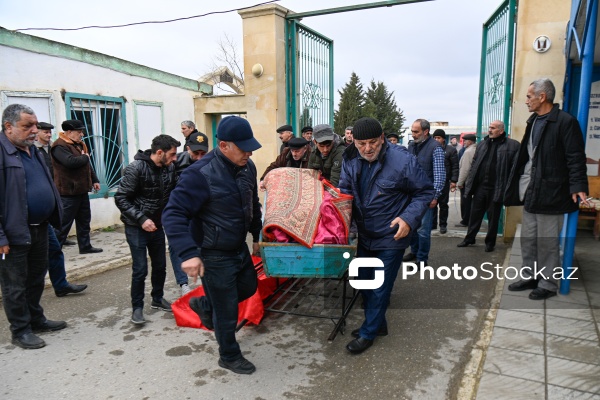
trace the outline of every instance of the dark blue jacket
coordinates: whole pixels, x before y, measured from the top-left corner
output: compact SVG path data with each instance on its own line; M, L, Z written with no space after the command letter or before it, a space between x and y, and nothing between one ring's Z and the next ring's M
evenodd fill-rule
M361 200L359 185L363 163L368 163L359 154L354 145L350 145L345 151L339 187L343 193L354 195L353 208L353 218L357 224L360 244L370 250L378 250L409 247L411 234L416 230L435 193L432 183L418 163L416 158L409 154L405 147L393 145L386 141L383 146L376 162L371 163L373 170L364 193L365 198ZM397 217L402 218L411 228L411 232L408 236L397 241L393 238L399 226L390 227L391 222Z
M259 233L262 226L260 204L258 199L256 167L250 159L245 167L236 166L216 148L184 170L176 187L171 194L169 201L163 213L162 221L169 243L183 261L200 256L199 248L227 251L240 249L245 244L247 232L252 232L254 241L258 242Z
M31 244L31 240L28 221L28 215L25 172L18 149L11 143L2 130L0 134L0 246L13 245L26 245ZM62 217L62 205L60 196L46 166L44 170L47 178L51 183L56 205L49 221L55 228L60 229ZM31 157L36 157L42 165L46 165L44 158L33 144L30 149Z

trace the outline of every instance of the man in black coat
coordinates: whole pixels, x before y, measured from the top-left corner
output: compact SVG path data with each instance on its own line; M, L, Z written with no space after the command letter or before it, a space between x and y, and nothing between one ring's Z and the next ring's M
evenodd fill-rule
M585 148L582 132L578 121L571 115L559 109L558 104L553 104L556 89L550 79L537 79L528 87L526 105L532 114L528 120L525 133L519 153L510 175L505 196L505 206L524 205L521 233L521 240L523 267L520 275L525 278L508 286L510 291L520 291L533 289L528 298L534 300L541 300L557 295L557 280L553 273L561 268L558 238L562 227L564 214L578 210L578 200L587 205L588 187Z
M465 196L472 197L471 210L467 233L464 239L457 247L464 247L475 244L475 238L480 229L483 218L487 211L488 221L488 229L485 241L485 251L490 252L494 250L495 246L504 193L509 173L519 150L519 141L508 138L503 121L495 120L490 123L488 130L488 136L481 142L477 146L469 174L465 186Z
M148 272L147 251L152 263L152 277L151 308L167 311L171 311L171 304L163 298L166 272L165 236L162 225L162 213L177 182L177 175L173 164L180 142L168 135L159 135L153 139L150 150L138 151L133 162L126 167L117 191L114 196L115 202L121 213L121 219L125 225L125 232L132 256L132 273L131 294L133 311L131 322L140 325L146 322L143 315L145 280Z

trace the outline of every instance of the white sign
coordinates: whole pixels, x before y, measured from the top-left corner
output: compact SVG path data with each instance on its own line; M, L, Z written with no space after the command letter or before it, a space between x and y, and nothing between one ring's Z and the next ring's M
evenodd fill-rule
M551 41L550 38L544 35L541 35L536 38L533 43L533 47L536 52L542 53L546 52L550 49L551 45Z

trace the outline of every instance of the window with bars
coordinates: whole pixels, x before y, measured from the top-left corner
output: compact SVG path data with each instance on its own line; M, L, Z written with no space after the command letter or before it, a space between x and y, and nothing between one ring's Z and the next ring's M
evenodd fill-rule
M82 121L86 127L83 139L89 150L92 166L100 181L101 188L99 192L91 197L107 197L113 195L117 188L120 181L123 168L128 164L125 107L125 103L122 98L88 95L76 93L66 93L65 98L68 119L76 119Z

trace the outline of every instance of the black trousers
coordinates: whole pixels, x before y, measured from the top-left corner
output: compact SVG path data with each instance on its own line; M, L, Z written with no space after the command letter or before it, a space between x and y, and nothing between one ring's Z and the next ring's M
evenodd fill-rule
M89 197L87 193L74 196L61 196L63 207L62 227L57 233L57 237L62 247L72 226L74 221L76 224L76 229L79 251L88 249L92 247L90 241L90 231L91 213Z
M2 301L13 338L33 331L31 325L42 325L46 320L40 301L44 288L44 282L48 267L48 222L38 225L29 227L31 238L31 244L23 245L10 245L10 251L4 259L0 259L0 283L3 297Z
M438 224L438 207L439 209L439 228L447 227L447 223L449 212L449 200L450 186L450 182L451 181L447 180L441 194L438 198L438 202L435 208L432 225L432 229L437 228Z
M472 200L472 196L466 196L465 190L463 187L461 190L460 188L461 200L461 223L464 225L468 225L470 217Z
M474 241L480 229L484 215L487 211L488 219L488 229L484 244L491 246L495 246L500 215L502 208L502 202L493 202L493 188L479 187L476 190L472 200L471 211L467 233L465 240L468 241Z

